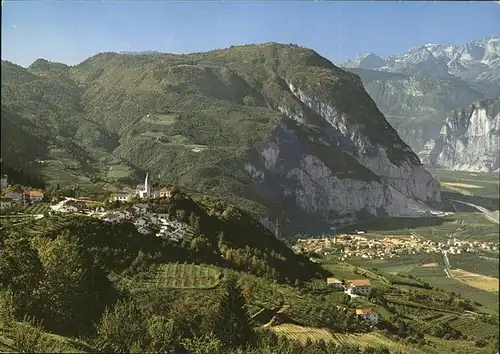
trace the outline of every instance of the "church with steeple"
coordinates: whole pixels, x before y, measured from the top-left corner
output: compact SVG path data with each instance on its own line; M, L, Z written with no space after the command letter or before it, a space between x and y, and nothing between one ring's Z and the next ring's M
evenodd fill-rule
M145 179L144 184L141 184L137 185L136 193L136 197L137 196L141 198L148 198L152 196L151 193L151 189L149 183L148 177L148 173L147 172Z
M170 188L152 188L151 183L149 179L149 174L147 173L143 184L138 184L135 189L131 188L125 189L120 192L113 195L112 200L123 202L128 202L132 201L134 197L138 197L142 199L151 198L170 198L172 193Z

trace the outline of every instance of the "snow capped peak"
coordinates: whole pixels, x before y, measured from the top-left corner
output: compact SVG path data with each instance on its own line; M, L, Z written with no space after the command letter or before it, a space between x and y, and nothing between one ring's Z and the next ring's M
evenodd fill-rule
M495 80L500 80L500 35L493 35L480 40L470 41L461 46L449 43L445 44L437 44L429 43L411 48L405 53L397 54L386 58L380 57L373 53L365 53L361 55L354 61L350 61L348 67L356 67L400 73L423 75L437 77L444 77L455 76L474 81L480 80L484 81L491 77Z

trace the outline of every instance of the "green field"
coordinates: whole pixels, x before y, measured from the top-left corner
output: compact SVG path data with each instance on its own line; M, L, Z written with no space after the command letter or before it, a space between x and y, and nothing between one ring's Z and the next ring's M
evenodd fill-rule
M478 241L499 242L498 224L484 217L482 213L474 212L460 212L452 215L441 218L387 218L369 221L357 224L340 229L337 233L349 233L357 229L366 231L365 237L379 238L382 237L409 236L413 235L436 242L445 241L452 237L465 240Z
M174 114L155 114L153 115L148 116L150 117L145 117L141 119L141 122L150 124L159 125L170 125L175 123L178 117Z
M480 320L478 316L472 315L464 316L448 322L451 326L457 329L469 337L480 338L488 336L492 336L496 334L499 330L497 325Z
M19 227L24 224L33 222L34 218L30 215L7 215L9 216L4 216L0 217L0 227L4 228L8 228L14 226L19 226Z
M499 278L499 259L497 258L487 257L469 253L463 253L461 254L449 254L448 257L450 264L453 268L458 268L467 271L493 277Z
M447 292L453 292L461 295L463 298L475 301L482 305L482 310L488 313L498 312L499 308L498 294L484 291L474 288L452 278L448 278L441 267L416 267L411 270L409 274L428 283L432 286L443 290Z
M109 168L106 172L106 178L111 179L116 179L125 178L129 177L132 173L132 171L130 167L124 164L115 164L117 165L113 165L109 166Z
M398 272L409 273L414 268L427 263L435 263L442 264L443 260L442 255L437 253L423 254L412 255L408 255L403 258L395 258L384 260L377 259L369 260L358 258L349 259L349 262L358 266L368 268L374 268L385 273L400 273Z
M499 188L499 173L483 173L459 171L452 171L440 169L427 168L428 171L438 178L441 183L459 184L454 186L455 187L466 191L476 196L491 198L498 198L500 193ZM443 190L452 190L445 187Z

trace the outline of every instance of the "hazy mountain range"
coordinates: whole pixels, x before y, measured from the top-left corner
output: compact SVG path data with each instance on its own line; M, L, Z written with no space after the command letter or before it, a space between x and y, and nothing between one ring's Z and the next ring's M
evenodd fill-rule
M438 139L446 119L457 109L465 109L475 102L486 99L494 99L500 97L500 37L494 36L482 40L472 41L463 46L428 44L411 49L406 53L383 58L371 53L362 55L354 60L346 62L342 65L360 76L367 91L404 141L420 156L424 156L426 152L420 153L427 143ZM495 164L476 166L470 162L459 162L444 165L450 167L471 170L496 170ZM496 145L490 139L496 139L495 133L490 133L489 126L483 131L490 136L489 146ZM489 117L494 120L499 118Z

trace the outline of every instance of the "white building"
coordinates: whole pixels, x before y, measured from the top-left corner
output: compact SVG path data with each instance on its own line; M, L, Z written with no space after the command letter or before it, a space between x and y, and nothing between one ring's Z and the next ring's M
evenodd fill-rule
M2 189L7 187L8 185L8 176L4 174L4 176L3 174L0 180L0 185Z
M328 277L327 280L327 285L333 288L338 289L343 289L343 285L342 281L336 278L330 277Z
M133 212L137 215L144 215L146 214L148 209L148 205L143 203L137 203L139 204L134 204L132 207Z
M114 193L113 200L115 201L126 202L130 202L134 197L134 195L133 194L125 193L116 193L115 195Z
M0 201L0 209L4 209L9 208L11 207L13 202L11 198L1 198Z
M142 227L148 224L148 220L144 218L139 218L135 220L134 225L137 227Z
M349 280L347 281L349 293L356 294L366 296L370 293L372 287L370 281L366 279L358 279L354 280Z
M356 316L357 317L365 321L369 322L373 325L374 325L378 324L379 318L379 314L374 310L370 308L366 308L368 309L357 309L355 310Z
M144 235L147 234L151 233L151 229L150 231L148 228L141 226L142 227L138 227L137 230L140 233Z
M148 172L146 175L144 184L137 185L137 194L140 198L144 198L151 197L151 190L148 179Z

